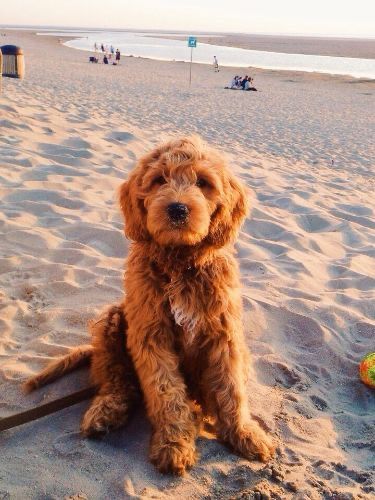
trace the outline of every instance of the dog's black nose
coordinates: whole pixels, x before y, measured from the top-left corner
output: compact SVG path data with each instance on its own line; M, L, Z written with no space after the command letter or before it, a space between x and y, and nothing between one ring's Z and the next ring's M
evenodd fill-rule
M167 208L168 215L170 219L174 222L184 222L187 218L189 214L189 210L187 206L185 204L179 203L171 203Z

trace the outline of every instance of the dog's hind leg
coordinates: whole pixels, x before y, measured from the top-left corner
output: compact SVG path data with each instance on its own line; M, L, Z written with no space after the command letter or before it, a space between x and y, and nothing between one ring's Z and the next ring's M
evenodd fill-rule
M81 431L86 436L93 436L103 434L112 429L119 428L127 422L130 413L140 394L139 388L132 361L126 347L126 322L122 308L114 305L97 321L90 325L93 341L93 354L91 368L91 377L94 384L98 386L98 393L83 417L81 425Z

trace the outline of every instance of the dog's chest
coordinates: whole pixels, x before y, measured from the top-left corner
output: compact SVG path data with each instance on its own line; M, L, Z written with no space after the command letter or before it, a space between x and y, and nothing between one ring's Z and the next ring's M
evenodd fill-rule
M174 319L175 323L183 328L184 332L187 336L186 340L191 342L194 338L196 334L196 330L198 319L186 306L186 304L184 304L179 301L170 300L170 307L171 313Z
M190 343L193 341L199 329L199 326L202 320L202 316L200 310L200 306L201 302L195 281L192 279L188 280L188 279L179 277L174 279L172 278L170 283L167 288L167 292L170 310L172 316L176 324L183 328L184 334L185 342Z

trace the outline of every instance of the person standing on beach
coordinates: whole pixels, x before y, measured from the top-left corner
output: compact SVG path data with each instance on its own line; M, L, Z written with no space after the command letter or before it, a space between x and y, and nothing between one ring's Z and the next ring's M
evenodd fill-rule
M121 55L119 49L117 49L116 52L116 61L118 65L120 62Z
M218 61L216 56L214 56L213 60L214 72L219 72L219 66Z

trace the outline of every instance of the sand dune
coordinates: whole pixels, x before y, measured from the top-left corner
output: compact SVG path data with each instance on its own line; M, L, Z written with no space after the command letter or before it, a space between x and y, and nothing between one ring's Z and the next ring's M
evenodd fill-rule
M207 433L199 439L200 461L183 479L160 476L146 459L150 429L141 409L126 428L99 441L82 440L77 429L85 403L1 435L0 498L186 498L369 499L374 497L374 393L358 381L358 362L364 354L374 349L375 327L374 294L374 216L370 96L359 95L359 84L323 77L297 75L292 86L281 73L261 72L257 75L264 92L251 96L222 90L232 70L217 77L204 67L196 68L200 82L193 89L176 92L171 76L183 80L187 69L181 64L129 59L120 68L87 65L86 56L61 46L55 40L14 33L10 36L27 49L27 79L23 82L4 80L0 104L0 379L1 387L0 416L5 416L65 394L87 384L87 372L78 372L26 398L20 391L20 382L70 347L88 342L86 323L104 306L122 296L122 271L128 243L124 238L115 192L139 156L165 136L196 131L227 153L235 171L256 193L252 215L243 226L237 247L243 286L245 330L253 360L248 390L252 414L278 439L277 457L268 465L239 459ZM151 88L143 88L143 75L150 74ZM373 83L363 85L373 94Z

